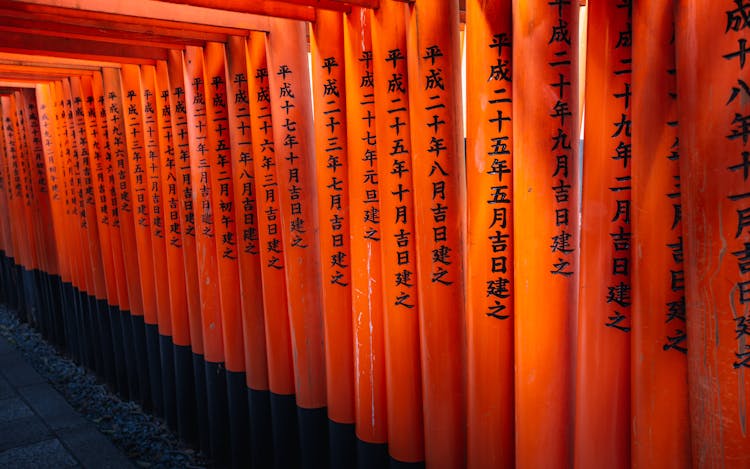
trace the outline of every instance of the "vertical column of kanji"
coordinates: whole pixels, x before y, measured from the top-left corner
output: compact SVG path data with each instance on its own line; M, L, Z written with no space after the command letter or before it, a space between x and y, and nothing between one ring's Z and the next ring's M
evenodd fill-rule
M66 154L70 197L69 202L69 220L72 240L78 251L75 257L78 281L72 296L75 314L75 324L80 361L85 366L90 369L94 368L94 360L92 346L88 329L91 323L89 303L89 292L93 291L94 286L91 272L90 249L85 223L85 213L81 213L83 205L83 194L81 176L81 155L82 149L77 121L75 101L77 96L80 101L80 96L74 93L74 80L70 79L63 81L63 94L65 98Z
M267 41L267 51L269 67L269 78L276 160L279 176L280 202L288 294L288 308L292 334L301 448L301 463L306 467L325 465L328 459L328 437L326 411L326 383L324 331L323 327L318 230L314 227L319 219L317 215L317 193L314 188L315 163L309 67L306 52L304 23L281 19L273 19ZM285 126L287 120L297 123L293 128Z
M412 5L408 30L409 50L409 88L415 205L415 220L417 253L422 369L422 378L426 463L442 467L457 467L465 464L465 339L464 264L465 220L465 177L461 103L458 2L454 0L436 4L421 0ZM509 192L501 190L493 196L497 202L509 197Z
M106 301L106 281L102 264L101 243L99 237L92 181L91 161L93 156L93 148L87 132L90 119L87 119L85 103L91 95L90 77L87 82L88 87L84 87L84 77L70 77L78 155L75 166L79 188L79 214L83 231L83 240L84 250L88 250L88 257L83 260L89 275L90 283L85 300L90 322L87 330L92 346L92 355L96 372L102 377L104 373L105 363L103 350L105 346L101 339L102 317L104 313L99 311L99 301Z
M121 244L119 252L116 244L112 247L116 266L122 260L127 288L127 296L123 297L120 290L122 332L125 362L128 376L128 391L132 399L138 399L142 402L148 400L148 380L145 360L145 338L143 328L143 300L138 265L137 247L135 236L132 192L130 186L128 152L126 146L125 116L123 110L121 74L119 69L111 68L102 68L108 136L115 168L113 172L114 178L113 206L117 208L118 224Z
M74 358L78 356L78 344L75 324L76 310L74 299L74 292L79 279L78 260L78 246L73 234L71 218L71 192L69 170L69 157L71 150L67 142L67 121L65 108L64 81L58 81L53 84L51 90L55 107L55 141L58 158L58 165L62 190L62 235L66 248L63 252L67 267L67 276L63 278L62 291L62 308L66 345L66 349Z
M110 319L110 334L112 342L116 388L123 397L128 398L129 394L122 322L123 311L128 311L127 287L121 242L119 213L116 201L114 174L114 148L110 142L102 74L97 72L92 75L92 95L94 99L89 108L95 128L95 135L98 141L98 154L96 166L96 176L95 193L98 218L100 222L100 233L106 229L109 242L108 253L103 249L102 253L105 264L105 272L109 272L107 278L108 303L107 307Z
M378 179L381 221L380 229L383 288L383 303L386 380L388 450L391 458L401 463L417 463L424 460L422 394L419 337L419 326L414 209L407 67L406 24L407 6L395 1L381 2L380 8L372 12L372 43L377 145L377 152L380 156L378 167Z
M41 333L46 340L52 341L52 319L50 313L51 306L50 299L50 280L53 274L50 259L55 255L53 233L51 233L52 221L44 161L41 132L35 90L28 88L21 91L24 115L27 124L26 128L27 138L30 143L29 148L29 176L34 203L32 209L38 237L39 263L38 268L35 272L36 279Z
M143 126L146 184L146 203L148 207L152 257L151 261L154 274L158 329L158 359L161 372L161 391L163 402L163 411L168 425L176 429L176 413L174 359L172 341L172 324L170 307L168 269L166 254L164 207L162 196L161 168L163 156L161 152L161 139L162 130L158 124L156 115L157 111L156 101L158 92L155 81L155 67L150 65L141 65L141 88L139 92L143 98Z
M331 462L336 467L351 467L356 465L355 426L355 356L366 343L353 342L352 329L352 282L350 250L350 215L347 146L347 116L345 82L344 35L344 21L341 13L320 10L311 26L310 42L314 120L317 124L315 135L315 154L317 162L318 224L320 232L321 282L324 314L327 392Z
M0 174L2 174L2 186L0 189L0 210L2 210L3 222L0 226L0 234L3 242L2 251L2 256L3 300L7 304L9 308L15 309L16 305L16 289L12 271L14 251L13 245L14 241L11 225L12 215L11 196L10 192L12 183L8 166L10 155L5 141L6 123L3 117L2 107L0 104L0 127L2 127L0 134L0 152L2 157L0 161Z
M688 336L687 340L689 396L691 423L692 462L695 467L749 467L750 463L749 442L746 419L750 385L747 373L750 366L750 185L750 69L748 65L750 21L750 2L743 0L704 1L678 3L675 32L676 36L677 101L680 114L678 130L680 153L686 299ZM681 277L681 270L673 274Z
M31 171L30 165L31 151L27 130L28 126L26 117L24 113L24 106L23 97L20 91L13 92L14 121L18 160L21 184L22 208L22 227L24 235L27 239L28 254L27 261L23 266L23 292L25 299L25 306L24 310L27 320L38 327L40 323L36 275L41 260L40 245L34 212L35 198L32 188L30 175Z
M133 227L136 253L126 251L126 255L133 255L137 257L143 307L143 316L134 316L137 320L141 318L144 323L134 322L133 330L138 349L145 353L142 357L144 364L139 363L139 374L145 371L145 375L141 374L142 379L148 380L150 393L141 400L158 415L162 415L163 406L159 357L158 320L155 278L153 267L148 197L146 166L148 164L143 134L143 103L141 99L141 76L139 67L135 65L125 64L121 67L123 114L128 161L128 174L132 200Z
M206 397L208 408L210 447L211 454L215 457L226 458L228 450L228 415L226 381L224 369L225 351L223 340L220 298L216 291L219 286L217 252L215 236L215 208L212 204L211 195L211 169L209 157L212 150L208 138L209 127L214 125L207 116L203 49L195 47L187 47L185 51L184 69L185 91L185 100L187 112L187 130L189 138L192 195L197 219L195 226L196 232L196 247L201 307L201 315L205 357Z
M175 381L174 394L174 424L182 439L193 442L191 426L195 426L195 409L194 384L190 346L191 342L188 311L181 222L176 153L177 146L172 117L173 108L170 96L170 85L167 61L158 61L156 67L154 91L155 103L155 115L159 138L159 150L161 157L158 162L160 178L160 196L162 204L162 226L165 243L165 250L171 329L171 343L163 344L162 351L164 357L172 357L173 376Z
M229 129L229 116L227 106L226 64L225 51L223 43L207 43L205 49L206 99L208 159L210 167L210 191L214 217L214 230L216 242L221 315L226 366L226 381L228 396L231 462L235 465L249 465L248 441L249 437L248 407L245 372L245 357L240 293L235 203L232 176L231 145Z
M275 148L265 43L265 32L251 32L247 50L248 74L249 79L250 119L257 200L261 271L265 326L271 407L274 464L280 467L296 467L299 463L299 440L296 414L294 370L288 309L285 258L285 247L282 241L280 197Z
M352 303L351 320L353 324L355 393L356 399L356 433L359 445L358 456L361 463L372 467L388 465L388 455L386 370L383 307L382 247L380 193L378 173L379 162L378 157L371 26L372 22L370 11L362 8L354 8L344 18L344 39L346 86L340 89L346 92L346 110L348 167L351 252L350 256Z
M576 143L578 139L576 106L575 49L577 45L577 2L564 0L513 2L513 126L514 153L523 156L514 162L514 276L521 280L514 284L516 433L516 464L521 467L558 467L572 465L572 408L573 332L577 300L578 192Z
M673 0L633 2L632 86L638 92L632 95L632 153L638 157L632 161L632 302L631 399L632 405L631 454L633 467L688 467L690 455L689 411L688 407L685 308L685 293L682 284L673 282L676 273L682 271L683 256L678 145Z
M62 346L62 324L60 320L60 293L59 289L61 269L61 252L60 238L57 234L60 230L58 223L59 219L59 204L60 198L56 167L54 158L53 127L51 111L52 107L50 96L50 89L48 84L38 84L33 91L35 100L39 126L38 135L40 150L36 164L37 178L41 193L40 206L47 205L48 220L45 228L48 253L48 277L47 290L49 329L49 339L58 346ZM7 214L6 199L0 195L0 214ZM3 240L4 250L8 243L4 225L0 230L0 236ZM3 185L6 177L3 175Z
M581 210L581 229L580 276L575 393L575 412L574 449L575 465L582 467L630 467L630 367L631 245L630 241L631 225L631 47L632 41L631 0L620 0L615 2L594 2L589 7L587 62L592 66L587 68L583 172ZM555 248L563 248L561 238L552 241ZM557 175L569 176L565 165ZM561 79L555 85L566 86Z
M24 261L25 247L21 230L23 219L19 211L20 202L22 202L20 172L18 166L18 157L15 139L16 134L13 117L14 113L11 95L0 96L0 107L2 108L3 132L5 148L5 163L8 176L8 188L7 192L10 218L13 222L10 227L13 243L11 266L14 288L18 289L21 281L20 276L21 265ZM22 292L18 292L16 298L16 311L22 306L23 296Z
M478 468L494 466L511 467L514 463L514 408L513 309L512 178L513 161L512 150L512 29L511 2L507 0L484 1L470 0L467 4L466 60L467 98L466 156L468 199L467 309L467 466Z
M270 436L271 418L268 377L268 360L266 348L265 325L263 305L258 228L258 210L251 126L250 97L248 85L248 69L245 37L231 36L226 45L227 63L226 72L229 137L231 141L231 157L234 205L236 215L237 251L239 271L239 285L241 304L246 374L246 392L249 406L250 428L250 457L252 465L268 465L271 461L271 441Z
M180 346L175 347L175 363L178 380L181 374L188 375L184 380L192 380L195 385L186 387L186 398L189 402L194 398L195 404L189 409L182 409L178 415L181 426L184 417L185 427L181 433L187 441L198 443L202 451L208 452L210 445L206 388L206 380L199 279L197 259L193 193L190 160L190 151L182 51L170 50L168 58L168 66L172 130L175 158L175 173L180 225L179 229L182 234L182 254L183 268L179 269L179 260L175 259L175 270L170 267L169 272L171 285L178 285L179 280L171 277L179 275L184 277L186 302L190 340L190 349ZM180 314L176 303L172 303L173 317ZM168 257L173 246L171 242L168 248Z
M114 339L111 333L111 318L109 305L117 301L116 281L114 272L108 214L102 211L101 193L104 189L103 164L106 141L106 135L101 133L97 118L92 76L81 76L82 107L84 124L83 133L86 139L88 165L84 169L84 201L92 248L92 264L99 264L96 269L95 284L98 291L92 308L98 319L98 336L104 376L112 387L116 387L116 380L114 350Z

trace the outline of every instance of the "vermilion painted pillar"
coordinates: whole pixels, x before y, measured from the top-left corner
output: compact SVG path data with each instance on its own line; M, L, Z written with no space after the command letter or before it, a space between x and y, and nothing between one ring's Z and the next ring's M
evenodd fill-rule
M209 430L211 454L215 457L224 458L228 457L228 415L225 370L225 354L220 297L217 293L219 286L215 224L217 217L211 195L211 153L215 151L208 140L209 120L206 109L207 89L203 50L196 47L189 47L185 49L184 65L185 97L191 173L191 182L195 215L196 249L201 307L201 316L205 359Z
M250 104L250 119L258 210L258 221L263 299L271 407L273 448L274 463L281 466L299 466L299 443L295 399L294 369L288 308L286 274L285 246L282 239L279 180L272 122L272 114L264 32L251 32L247 48L248 76L248 88Z
M511 5L509 0L486 2L471 0L467 3L466 61L467 122L466 131L467 200L468 213L467 280L467 466L478 468L497 466L509 467L514 464L514 451L513 252L513 160L512 47L513 43ZM496 191L504 191L507 195L505 200L495 200Z
M633 467L642 468L654 466L678 468L690 466L690 442L687 382L686 306L684 289L672 283L673 273L682 270L684 254L681 215L677 98L676 93L673 0L637 2L633 5L633 40L632 89L638 91L632 95L632 184L632 254L631 431L631 455Z
M166 259L172 343L164 344L172 349L175 385L176 426L179 434L186 441L195 442L196 430L196 417L195 382L193 374L193 362L190 350L191 338L188 304L188 294L186 288L186 270L184 260L183 224L180 212L181 193L178 178L178 166L183 164L179 158L179 152L172 118L180 112L172 105L172 100L168 66L166 61L159 61L156 66L155 87L156 120L159 131L159 149L162 156L158 162L160 174L160 195L163 206L162 217ZM182 114L184 120L184 106Z
M419 328L419 296L417 282L417 270L412 151L409 110L409 85L407 61L406 30L408 7L400 2L383 1L379 9L372 11L372 51L375 103L379 187L381 248L386 381L388 451L392 459L401 463L419 463L424 460L424 440Z
M122 71L123 114L126 133L125 137L129 163L129 174L133 208L133 216L141 289L143 299L145 346L148 361L142 365L147 368L151 391L149 398L157 415L163 416L163 402L158 331L158 305L156 288L156 279L153 262L149 196L148 191L148 150L145 146L143 117L144 105L142 98L142 81L140 68L135 65L123 64ZM134 334L140 334L141 328L137 321L134 325Z
M97 168L97 179L96 190L98 207L101 206L101 220L109 232L110 244L108 256L114 279L114 290L109 304L111 331L118 392L125 397L129 397L129 389L127 369L127 358L125 352L127 345L123 343L123 322L129 308L128 288L122 249L122 239L120 229L120 218L116 195L115 180L116 163L115 158L115 147L110 139L107 118L106 98L104 89L102 73L94 73L92 82L97 135L99 140L101 168ZM107 281L108 290L113 286Z
M408 31L409 87L417 258L417 282L419 289L419 302L425 444L425 458L428 465L436 467L457 467L465 464L466 427L465 396L465 286L464 277L465 209L466 205L464 151L462 128L458 1L433 2L418 0L412 5Z
M232 161L230 147L236 143L231 141L229 127L231 127L227 105L226 62L224 44L208 42L204 50L206 83L205 90L207 125L207 159L210 166L210 190L213 218L213 225L217 251L218 287L221 303L222 328L225 356L230 432L230 452L232 464L247 465L249 456L247 445L249 437L245 363L244 332L241 306L238 255L238 242L236 226L236 202L234 198Z
M167 148L169 144L166 140L165 130L159 125L157 117L157 104L156 71L153 65L141 65L141 86L140 93L143 103L143 126L146 184L146 190L152 253L152 263L154 274L158 328L158 359L162 377L160 393L162 397L164 417L170 427L176 429L177 412L175 398L175 389L174 358L172 342L172 323L169 291L168 262L166 262L166 226L165 207L162 195L162 187L164 183L161 177L162 160L167 156L162 153L162 148Z
M744 1L719 1L678 2L675 29L679 143L684 249L684 269L677 269L672 273L674 285L685 288L687 310L686 314L690 422L693 467L748 467L750 463L749 443L746 416L750 387L747 372L750 368L750 330L747 326L750 312L750 123L750 66L747 62L750 6Z
M315 145L320 243L320 266L326 349L326 383L330 440L331 464L337 468L355 465L355 368L357 347L352 334L352 261L350 246L356 240L350 237L350 225L355 222L350 216L347 140L347 86L345 82L344 21L342 13L320 10L311 28L311 67L315 128Z
M181 51L171 50L168 56L168 69L173 142L175 159L175 173L178 204L179 228L182 234L182 253L183 269L175 270L169 269L169 276L184 275L186 302L190 340L190 349L180 346L175 348L176 366L185 374L190 374L192 370L193 389L187 389L187 393L194 391L195 405L191 419L189 414L184 414L189 421L197 421L197 428L185 424L189 442L198 440L202 450L208 453L210 444L206 390L206 383L203 333L202 328L200 292L196 246L195 209L190 162L190 148L187 115L185 78L183 68L183 55ZM180 311L173 305L173 318ZM174 285L178 284L180 280L176 279Z
M580 286L579 295L575 395L575 419L574 454L576 467L591 468L603 466L625 468L630 466L630 333L632 326L630 307L632 303L631 280L632 265L631 250L632 227L631 188L631 135L632 35L631 8L627 2L593 2L588 9L589 21L588 32L583 171L581 210Z
M356 407L356 433L359 441L358 454L360 465L374 467L387 464L387 405L383 308L383 288L381 246L382 242L377 140L371 25L372 21L369 11L354 7L344 18L344 48L345 54L348 161L352 283L352 310Z
M271 421L264 311L262 298L263 290L261 275L261 268L256 177L255 173L251 123L249 82L245 37L231 36L226 46L227 62L226 70L227 102L231 148L233 194L236 217L235 224L239 275L246 374L245 384L249 408L250 426L250 456L252 464L262 466L270 464L272 452L270 428Z
M577 142L578 138L576 92L577 2L535 1L513 1L513 153L523 156L514 161L514 276L522 280L514 285L515 355L515 377L516 465L520 467L566 467L572 465L572 396L575 314L577 305L578 189ZM490 200L498 201L508 197L499 189Z
M314 225L318 221L315 182L314 141L309 69L305 43L305 28L303 23L282 19L273 19L267 39L268 74L279 190L282 237L284 243L289 317L291 328L295 370L301 450L301 462L305 468L326 464L328 459L327 439L325 351L319 258L319 237ZM285 125L288 119L296 124L291 127Z
M114 254L116 263L122 259L127 287L127 297L121 297L121 321L123 328L123 343L128 374L128 383L131 396L142 401L148 399L148 377L139 372L145 362L145 334L141 332L143 328L143 298L141 294L141 280L139 275L137 249L135 236L133 212L134 208L129 173L130 167L126 142L120 69L104 68L102 72L105 97L105 105L108 133L114 165L113 198L118 217L121 245L121 251Z

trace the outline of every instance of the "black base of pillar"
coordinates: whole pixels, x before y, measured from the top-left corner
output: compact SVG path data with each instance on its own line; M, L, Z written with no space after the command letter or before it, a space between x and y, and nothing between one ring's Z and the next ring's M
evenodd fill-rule
M158 417L164 418L164 409L160 346L158 328L157 324L145 324L146 347L148 360L148 373L151 392L150 396L152 405L151 412Z
M160 360L162 380L162 396L164 417L169 427L173 430L177 430L177 414L176 391L175 375L174 356L174 349L171 336L159 335L160 349Z
M226 373L229 419L230 441L230 463L233 468L241 468L248 467L250 463L250 437L249 414L248 402L247 397L246 376L244 372L234 372L227 370Z
M270 397L271 409L271 413L273 420L272 430L274 454L274 467L278 469L299 467L300 461L299 432L295 395L283 395L271 393Z
M122 319L122 314L117 306L109 305L110 329L112 340L113 357L115 376L115 387L118 394L126 401L130 398L128 386L127 370L125 362L124 350L123 343Z
M227 395L227 388L225 368L223 363L215 363L206 361L205 365L208 413L210 445L210 454L217 464L225 464L228 462L229 450L229 438L228 427L229 421Z
M255 390L248 388L247 393L250 421L251 467L255 468L264 469L271 468L273 463L273 452L272 423L271 411L270 392L263 390Z
M195 384L195 394L198 426L199 448L202 453L206 455L210 454L210 432L208 402L208 394L206 380L206 364L203 355L193 354L193 369Z
M329 467L328 442L328 427L327 408L305 409L307 408L297 407L299 425L301 466L306 469L312 469L325 468Z
M400 461L390 458L390 469L425 469L425 462L404 462Z
M99 333L101 338L100 342L102 346L101 354L104 377L111 390L117 390L117 384L116 369L114 355L113 336L111 330L111 319L109 306L105 300L97 300L97 313L99 317Z
M133 330L134 319L130 312L126 310L120 310L120 322L122 331L123 357L127 375L128 395L130 400L137 401L141 401L140 390L139 375L136 350L135 337Z
M195 388L192 353L189 346L184 346L174 345L173 353L174 357L175 381L175 393L178 435L184 441L193 446L198 447L197 428L197 413L195 397Z
M331 469L343 469L356 467L357 457L357 441L355 433L355 425L340 423L328 419L329 443L330 465Z
M138 387L137 396L142 407L145 411L149 411L153 408L152 403L149 370L149 356L147 350L146 331L146 327L143 316L131 315L133 347L134 355L135 367L137 371L137 379Z
M380 444L367 442L357 439L357 453L358 469L374 469L385 468L389 466L389 457L387 444Z

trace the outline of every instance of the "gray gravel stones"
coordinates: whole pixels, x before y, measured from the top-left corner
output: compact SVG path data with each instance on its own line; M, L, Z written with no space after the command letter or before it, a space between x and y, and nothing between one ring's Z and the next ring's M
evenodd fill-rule
M72 407L90 421L132 460L136 466L146 468L193 468L208 467L210 462L195 451L185 446L162 421L143 411L137 403L123 401L109 391L106 386L98 382L95 376L69 359L61 356L55 348L42 339L41 335L28 325L20 322L15 315L4 306L0 306L0 334L23 354L38 373L46 379L62 394Z

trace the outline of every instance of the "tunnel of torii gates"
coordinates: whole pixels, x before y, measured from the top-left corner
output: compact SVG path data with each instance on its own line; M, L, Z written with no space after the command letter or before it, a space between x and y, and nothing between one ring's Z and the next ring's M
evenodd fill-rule
M750 467L750 63L750 0L730 0L439 0L152 1L0 0L0 232L2 300L64 352L97 374L114 391L162 418L186 441L223 464L236 466L501 468Z

